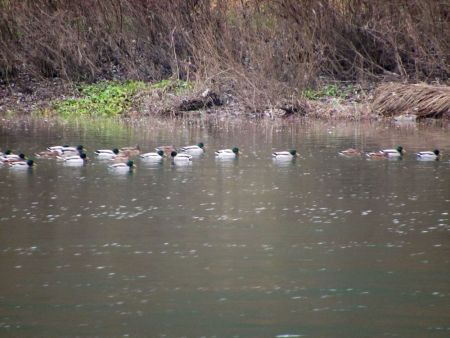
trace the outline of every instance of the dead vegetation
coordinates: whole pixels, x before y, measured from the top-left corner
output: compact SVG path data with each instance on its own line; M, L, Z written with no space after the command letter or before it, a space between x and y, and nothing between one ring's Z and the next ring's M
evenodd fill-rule
M199 79L212 81L220 76L234 80L234 85L241 85L257 94L259 90L265 91L266 80L275 81L291 87L300 87L317 82L320 76L349 80L369 79L387 75L410 80L447 79L449 74L449 6L444 1L403 1L391 2L360 0L343 1L339 0L253 0L203 1L106 0L102 1L86 0L73 1L55 0L0 0L0 76L6 80L22 69L40 76L92 81L101 78L112 78L123 75L129 78L151 80L173 76L186 80Z
M388 79L405 82L447 82L450 74L449 58L450 8L445 1L422 1L320 0L220 0L166 0L82 0L76 1L54 0L0 0L0 84L7 85L24 74L33 78L60 79L77 82L93 82L103 79L133 79L151 82L169 78L192 82L199 93L208 88L225 96L231 95L249 111L256 115L281 109L287 114L308 115L301 95L305 88L316 88L330 81L341 81L365 83ZM180 99L169 97L162 100L155 109L159 111L174 111L165 106L182 102L165 102ZM188 104L180 111L188 111L193 107Z
M443 117L450 118L450 87L446 86L434 86L426 84L416 84L412 85L396 83L385 83L378 87L374 94L374 99L372 107L375 112L383 116L414 115L418 118L439 118Z

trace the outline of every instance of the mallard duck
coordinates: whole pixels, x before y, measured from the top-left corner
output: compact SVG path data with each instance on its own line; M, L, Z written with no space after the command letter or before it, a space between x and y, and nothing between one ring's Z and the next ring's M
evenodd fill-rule
M134 165L134 161L130 160L128 160L125 164L124 162L112 164L108 167L112 170L117 171L131 171L137 167Z
M119 149L119 152L125 155L130 157L139 155L140 153L140 149L139 145L135 145L137 146L133 146L123 147Z
M362 152L360 150L352 148L348 148L348 149L343 150L337 153L339 154L339 155L348 157L352 157L361 156Z
M129 156L124 153L119 152L119 154L114 158L110 160L114 163L125 163L129 160Z
M63 149L70 148L70 146L68 145L64 145L60 146L51 146L47 147L47 151L56 151L60 153L64 152L63 151Z
M83 145L79 145L75 147L67 145L62 145L64 146L53 146L47 147L47 151L51 151L51 152L55 151L60 153L60 154L73 152L71 153L76 153L80 152L84 150L84 146Z
M192 160L192 155L191 155L184 153L177 153L176 151L172 151L171 154L172 159L175 164L186 164L191 162Z
M158 161L158 162L162 160L164 156L164 152L161 150L156 151L158 152L150 152L139 155L142 160L151 161Z
M35 153L35 156L39 158L55 158L62 155L62 152L61 152L54 150L45 150L47 151L38 152L40 153Z
M239 148L235 147L231 149L225 149L219 150L215 152L215 157L219 159L233 159L238 157L239 155Z
M297 155L297 154L296 150L291 150L289 151L284 151L276 152L272 153L272 158L276 160L290 160L294 159Z
M204 144L201 142L196 145L186 146L179 148L180 152L185 153L196 156L204 154L205 150L204 148Z
M418 160L439 160L440 156L440 151L437 149L433 150L435 151L422 151L416 154Z
M100 149L95 151L94 154L98 157L96 158L108 160L116 158L116 157L119 153L119 149L115 148L111 150L105 149Z
M26 156L22 153L18 154L14 154L8 153L10 154L4 155L0 158L0 162L1 161L5 163L20 162L26 160Z
M82 165L86 162L87 158L86 154L81 152L77 155L66 156L62 156L58 157L58 159L63 160L65 164L72 165Z
M400 158L405 152L402 146L398 146L397 148L393 149L386 149L375 152L371 152L366 154L366 156L373 159L392 158Z
M166 155L170 155L172 153L170 152L176 151L176 150L175 146L171 145L165 145L157 147L154 149L158 152L159 151L163 151Z
M24 161L20 161L14 162L9 163L9 167L13 169L24 169L31 168L35 165L33 160L29 159L31 160Z

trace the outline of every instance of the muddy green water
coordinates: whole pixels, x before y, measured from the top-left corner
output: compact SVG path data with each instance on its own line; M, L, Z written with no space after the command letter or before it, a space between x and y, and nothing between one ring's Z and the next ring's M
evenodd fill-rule
M85 144L91 159L86 166L79 168L66 167L53 160L38 160L38 166L32 170L15 171L3 165L0 172L0 337L318 337L449 337L450 332L450 134L448 126L397 126L357 124L245 122L189 123L155 122L130 125L110 122L64 125L26 121L14 123L2 121L0 127L0 148L32 153L60 143ZM108 170L106 164L93 158L92 150L138 144L147 152L162 144L187 145L203 141L208 147L205 156L194 160L191 166L173 166L169 160L160 165L147 165L136 159L137 171L131 174L115 174ZM357 146L367 151L399 145L406 148L407 153L401 161L372 161L361 158L346 159L336 155L340 149ZM244 153L237 161L219 162L214 159L213 150L237 145ZM278 164L271 160L271 151L296 148L300 154L296 161ZM445 153L441 161L418 162L413 153L438 147Z

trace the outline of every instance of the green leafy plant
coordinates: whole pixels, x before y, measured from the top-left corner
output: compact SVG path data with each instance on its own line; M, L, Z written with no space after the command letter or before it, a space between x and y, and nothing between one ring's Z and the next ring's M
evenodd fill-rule
M178 94L179 93L183 91L188 90L193 88L192 83L188 82L189 81L177 80L170 80L165 79L167 80L162 80L151 85L150 86L151 89L156 89L161 90L165 92L173 92Z
M337 85L331 84L333 85L326 85L317 89L306 89L303 93L304 96L308 99L313 100L317 100L324 97L330 97L341 98L345 96L345 92Z
M96 117L115 117L125 112L131 105L132 99L140 89L144 89L146 86L143 82L135 81L130 81L122 83L107 81L103 81L95 84L83 85L79 86L80 97L63 100L55 103L55 109L60 116L65 117L79 117L83 116Z

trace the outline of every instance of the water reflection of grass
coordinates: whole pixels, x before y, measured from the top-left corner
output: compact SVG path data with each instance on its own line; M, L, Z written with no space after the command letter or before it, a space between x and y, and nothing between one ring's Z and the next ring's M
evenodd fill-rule
M112 119L110 118L100 119L76 119L68 121L64 123L67 127L79 130L83 130L85 133L92 134L96 134L100 133L105 136L110 137L118 137L126 135L129 131L129 124L119 119Z

